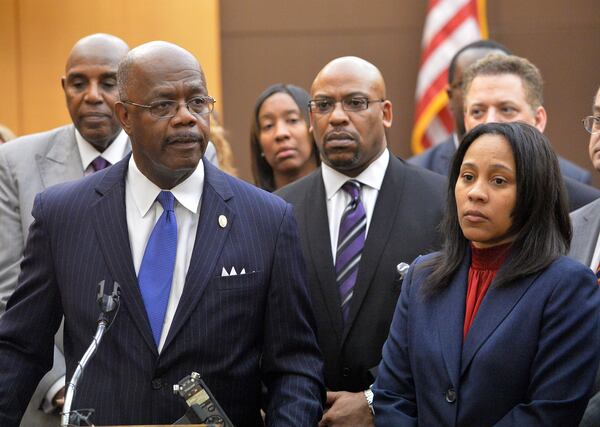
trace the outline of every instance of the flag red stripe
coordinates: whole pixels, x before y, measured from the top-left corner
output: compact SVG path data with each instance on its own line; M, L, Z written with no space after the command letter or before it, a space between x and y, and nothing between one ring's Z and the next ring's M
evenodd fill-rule
M446 41L449 36L465 21L470 18L477 19L477 11L474 3L470 2L462 7L436 34L431 40L429 44L422 53L421 58L421 66L425 63L431 55L439 46L441 44ZM457 47L457 49L461 47Z

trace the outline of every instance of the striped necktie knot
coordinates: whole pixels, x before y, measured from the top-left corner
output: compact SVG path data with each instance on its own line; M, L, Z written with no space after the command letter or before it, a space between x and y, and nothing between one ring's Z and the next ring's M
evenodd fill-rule
M361 186L360 182L359 182L355 180L348 180L347 182L343 184L342 189L348 193L351 197L353 202L356 204L358 201L360 196Z

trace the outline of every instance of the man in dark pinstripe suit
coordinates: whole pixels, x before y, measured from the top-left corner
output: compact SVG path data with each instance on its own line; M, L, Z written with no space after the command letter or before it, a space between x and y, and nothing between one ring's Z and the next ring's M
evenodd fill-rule
M0 426L16 426L38 379L51 367L53 337L64 314L64 346L69 379L97 327L96 285L101 279L121 284L121 309L78 387L73 408L95 408L95 424L170 424L185 414L186 402L171 393L172 385L194 370L200 373L235 426L261 426L261 380L269 390L265 413L267 426L314 426L321 417L324 394L321 357L316 340L297 229L290 204L219 171L201 159L208 139L210 111L214 102L207 92L204 74L192 54L179 47L165 42L151 42L132 50L120 65L118 75L120 100L115 112L132 143L132 155L111 167L79 181L58 185L37 196L33 210L34 220L25 250L19 286L8 302L8 309L0 321ZM177 220L176 254L164 317L156 336L153 310L137 282L145 249L164 210L155 198L167 191L175 201L170 210Z

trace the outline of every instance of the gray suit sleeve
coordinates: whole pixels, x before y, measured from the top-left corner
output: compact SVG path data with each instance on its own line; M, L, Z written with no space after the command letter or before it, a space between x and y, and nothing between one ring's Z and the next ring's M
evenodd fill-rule
M8 299L16 287L18 277L20 270L20 263L24 246L24 239L20 217L18 190L18 184L15 179L8 161L3 150L0 150L0 245L0 315L4 313Z
M15 176L10 160L5 154L5 150L0 150L0 291L0 317L6 310L7 302L17 285L25 239L21 218L19 195L19 183ZM61 336L54 346L54 361L53 368L43 377L34 394L28 411L38 411L49 388L66 373L65 363L62 346L62 335ZM25 422L28 417L27 412L23 420ZM63 334L61 329L58 333Z

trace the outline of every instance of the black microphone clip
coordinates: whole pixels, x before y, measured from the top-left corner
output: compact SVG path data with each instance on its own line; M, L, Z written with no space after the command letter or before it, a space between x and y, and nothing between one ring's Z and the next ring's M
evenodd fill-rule
M103 280L98 283L98 292L97 301L100 307L100 314L98 322L104 322L107 326L111 324L117 314L120 303L120 287L117 281L113 282L112 292L109 288L105 293L105 280Z

